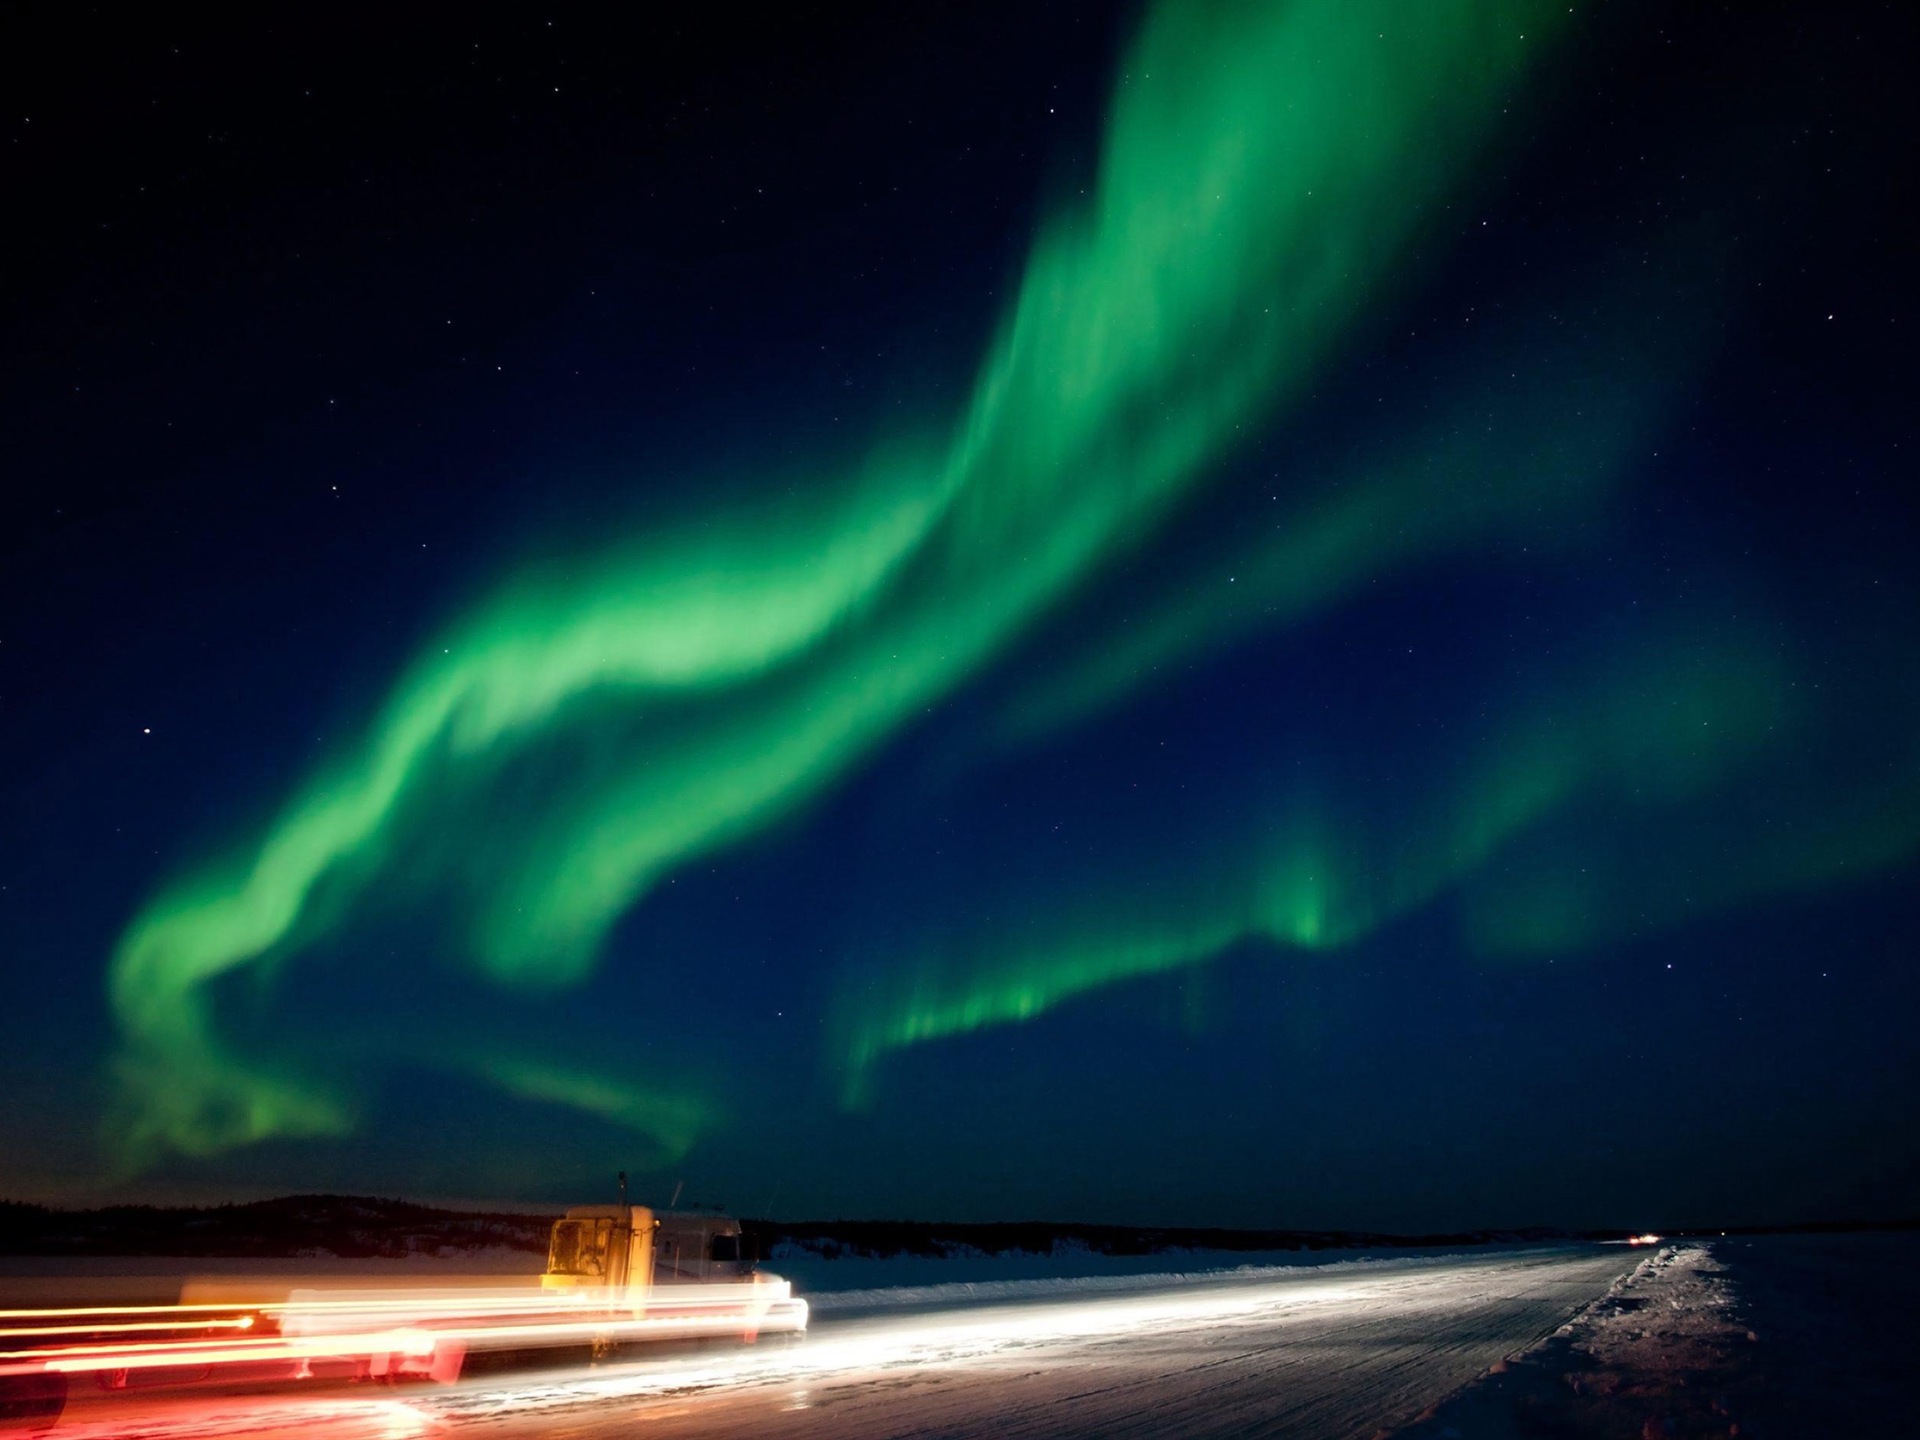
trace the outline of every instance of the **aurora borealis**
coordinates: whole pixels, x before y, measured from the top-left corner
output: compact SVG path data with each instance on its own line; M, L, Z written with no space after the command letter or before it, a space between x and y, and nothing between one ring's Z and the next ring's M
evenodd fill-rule
M23 694L0 928L34 1031L7 1073L34 1102L0 1125L23 1194L325 1187L555 1199L621 1167L749 1209L1320 1224L1612 1223L1620 1206L1784 1216L1896 1205L1920 1172L1913 1149L1860 1120L1920 1094L1903 1014L1920 814L1920 689L1899 326L1910 317L1898 218L1870 177L1894 99L1874 78L1833 93L1846 24L1808 40L1776 17L1681 23L1653 60L1658 15L1516 0L1170 3L839 21L796 79L792 21L743 49L697 25L658 96L622 88L617 63L653 31L515 39L504 20L448 80L463 149L397 81L437 40L325 62L364 75L406 142L331 138L254 96L263 156L185 206L321 265L294 291L275 261L169 307L170 222L126 240L127 336L75 329L64 290L31 315L83 367L141 375L137 338L249 334L291 376L339 325L355 326L369 379L246 424L244 442L130 440L162 410L208 406L199 372L114 386L125 423L29 431L28 462L75 485L75 530L21 530L0 663ZM1678 1154L1604 1181L1657 1103L1689 1105L1743 1147L1733 1166ZM148 449L198 539L87 474L127 475L117 444ZM327 219L335 144L360 157L378 214ZM1107 1182L1124 1157L1192 1177L1188 1212L1160 1214L1151 1172ZM116 701L111 735L58 717L144 688L160 721ZM103 606L45 601L81 586L143 618L122 640ZM713 120L712 96L750 81L760 99ZM889 130L853 119L890 104L926 123ZM1437 1169L1416 1195L1397 1182L1398 1159ZM519 77L507 131L483 119Z

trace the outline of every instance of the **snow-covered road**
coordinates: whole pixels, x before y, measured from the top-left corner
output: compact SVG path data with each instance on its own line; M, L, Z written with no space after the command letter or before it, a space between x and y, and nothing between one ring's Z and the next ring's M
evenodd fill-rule
M339 1391L258 1397L78 1400L54 1434L97 1440L113 1437L303 1436L316 1440L552 1436L589 1440L644 1433L653 1440L698 1436L816 1437L1368 1436L1411 1420L1501 1359L1551 1333L1642 1258L1622 1247L1578 1246L1376 1261L1308 1269L1271 1268L1207 1277L1144 1279L1131 1285L1000 1287L992 1299L823 1311L803 1344L719 1349L578 1371L474 1378L450 1389L394 1392Z

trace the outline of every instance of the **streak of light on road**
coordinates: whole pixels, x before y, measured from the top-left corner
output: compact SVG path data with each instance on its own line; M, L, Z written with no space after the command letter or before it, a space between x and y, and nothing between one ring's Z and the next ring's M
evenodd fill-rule
M485 1433L489 1440L558 1434L585 1440L626 1435L643 1425L651 1440L714 1435L877 1437L914 1431L952 1435L1093 1436L1131 1429L1142 1413L1156 1417L1143 1433L1185 1437L1238 1434L1360 1436L1408 1419L1502 1358L1550 1333L1641 1259L1625 1248L1593 1246L1379 1262L1326 1269L1272 1269L1158 1283L1133 1292L1047 1293L929 1309L820 1314L804 1344L736 1346L553 1371L494 1375L377 1399L336 1387L305 1394L149 1397L76 1401L54 1435L79 1440L221 1440L242 1435L327 1440L397 1440Z

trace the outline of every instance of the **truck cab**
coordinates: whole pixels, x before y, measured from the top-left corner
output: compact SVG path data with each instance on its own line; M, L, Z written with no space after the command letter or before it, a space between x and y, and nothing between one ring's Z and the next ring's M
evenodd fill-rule
M656 1212L645 1206L600 1205L571 1207L553 1226L543 1286L550 1289L590 1287L616 1290L680 1284L751 1280L753 1273L738 1220L706 1212Z

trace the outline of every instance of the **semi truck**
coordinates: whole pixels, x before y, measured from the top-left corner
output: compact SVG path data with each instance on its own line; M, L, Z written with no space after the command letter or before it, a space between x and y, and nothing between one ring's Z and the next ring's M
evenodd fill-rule
M221 1300L186 1292L179 1304L0 1311L0 1435L50 1426L68 1402L71 1381L109 1392L137 1385L226 1381L458 1379L479 1354L501 1363L564 1351L600 1360L657 1340L800 1338L808 1324L808 1307L785 1280L757 1268L737 1220L708 1212L664 1212L623 1204L572 1207L552 1225L545 1269L537 1284L293 1288L271 1299Z
M765 1334L799 1335L807 1328L808 1308L784 1279L759 1269L737 1219L710 1212L656 1212L647 1206L621 1204L571 1207L553 1226L542 1287L641 1321L658 1319L660 1333L698 1320L692 1333L738 1333L749 1342Z
M279 1327L282 1334L307 1339L378 1332L413 1335L412 1348L373 1353L370 1372L376 1377L423 1376L441 1380L456 1379L476 1352L525 1358L530 1352L583 1346L597 1360L655 1341L734 1338L751 1344L764 1336L801 1337L808 1323L808 1307L785 1280L759 1269L746 1250L738 1220L708 1212L663 1212L624 1203L572 1207L551 1228L546 1268L536 1291L446 1292L412 1299L403 1293L295 1291Z

